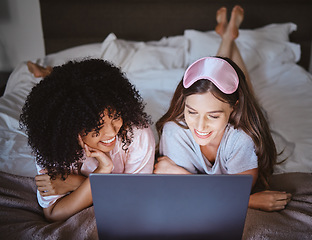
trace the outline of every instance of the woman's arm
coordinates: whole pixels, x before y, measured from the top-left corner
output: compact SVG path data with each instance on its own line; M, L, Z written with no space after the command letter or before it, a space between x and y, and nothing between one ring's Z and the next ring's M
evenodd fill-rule
M249 204L249 208L257 209L265 211L276 211L284 209L291 199L291 195L290 193L275 191L261 191L263 192L258 192L251 195L250 194Z
M71 174L67 176L65 180L62 179L61 175L57 175L55 179L51 179L49 175L48 174L47 175L45 170L40 171L40 172L45 174L38 175L35 177L35 181L37 186L38 191L40 192L41 196L62 195L75 190L86 180L86 177L82 175L78 174Z
M170 158L166 156L162 156L157 159L157 162L154 167L154 173L157 174L192 174L184 168L179 166L175 164L175 162L170 159Z
M248 207L250 208L263 210L264 211L276 211L284 209L287 204L291 198L291 194L285 192L273 191L261 191L263 192L258 192L251 195L249 201ZM155 164L154 173L159 174L192 174L182 167L178 166L168 157L164 156L159 158L157 163ZM258 175L258 169L251 169L238 174L251 175L253 176L253 181L252 186L254 186L256 182Z
M254 193L250 195L250 197L248 207L250 208L257 209L265 211L276 211L284 209L288 203L291 199L291 194L285 192L273 191L262 191L260 192ZM253 181L252 186L253 188L255 184L258 177L258 169L256 168L254 169L248 170L240 173L238 174L252 175L253 177Z
M73 215L86 208L92 205L92 198L90 181L88 177L78 188L71 193L59 199L52 205L48 207L43 209L45 217L50 221L58 221L65 220ZM92 173L102 173L107 174L112 172L113 166L112 160L110 158L107 154L98 150L91 148L84 144L85 153L86 151L86 156L90 157L94 157L98 160L99 164L97 168Z
M52 205L47 208L42 209L47 220L52 222L55 221L60 221L65 220L85 208L89 207L92 203L92 199L90 183L89 178L87 178L76 190L69 194L59 199Z

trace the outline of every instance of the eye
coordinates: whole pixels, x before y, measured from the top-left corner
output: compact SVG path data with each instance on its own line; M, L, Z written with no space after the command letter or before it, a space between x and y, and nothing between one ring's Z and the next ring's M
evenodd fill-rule
M93 132L92 135L92 137L98 137L100 135L99 132Z
M220 118L219 117L219 115L209 115L209 118L216 119Z
M195 115L193 114L197 114L197 112L192 111L188 110L188 114Z

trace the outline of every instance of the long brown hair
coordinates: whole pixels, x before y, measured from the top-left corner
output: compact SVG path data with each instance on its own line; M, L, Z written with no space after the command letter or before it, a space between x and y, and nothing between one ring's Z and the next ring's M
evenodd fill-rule
M225 94L215 87L211 81L203 80L196 81L190 88L183 88L182 80L178 85L173 96L169 109L164 116L157 121L156 126L159 136L161 136L163 127L166 122L172 121L180 126L185 128L186 124L183 126L181 122L185 123L184 116L185 98L193 94L204 93L209 91L218 99L229 104L234 109L229 119L229 123L233 125L235 129L241 129L252 138L255 145L256 154L258 158L258 172L257 187L268 189L268 178L272 175L274 163L276 165L277 153L276 148L267 122L255 97L248 87L244 73L242 71L231 59L220 57L232 65L239 77L239 85L237 90L231 94Z

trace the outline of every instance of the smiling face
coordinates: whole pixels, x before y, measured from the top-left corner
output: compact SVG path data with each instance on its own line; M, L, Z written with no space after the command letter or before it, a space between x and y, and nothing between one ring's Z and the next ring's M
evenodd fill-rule
M102 126L99 130L100 131L92 131L90 132L86 135L81 135L82 141L90 147L99 150L103 152L107 152L111 151L114 147L118 136L117 135L119 131L123 124L123 121L121 117L117 118L111 117L109 117L108 112L109 111L105 110L103 120L104 124Z
M185 101L185 105L184 114L186 123L191 131L196 143L197 143L201 146L205 146L209 145L214 146L219 146L226 127L233 109L228 103L223 102L218 99L210 92L207 92L202 94L193 94L186 97Z

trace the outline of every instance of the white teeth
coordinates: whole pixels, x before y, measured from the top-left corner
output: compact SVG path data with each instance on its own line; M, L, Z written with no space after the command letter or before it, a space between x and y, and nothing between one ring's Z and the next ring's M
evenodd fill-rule
M106 144L113 142L115 140L116 136L111 139L105 141L101 141Z
M209 134L209 132L207 133L200 132L196 130L195 130L198 135L205 136Z

